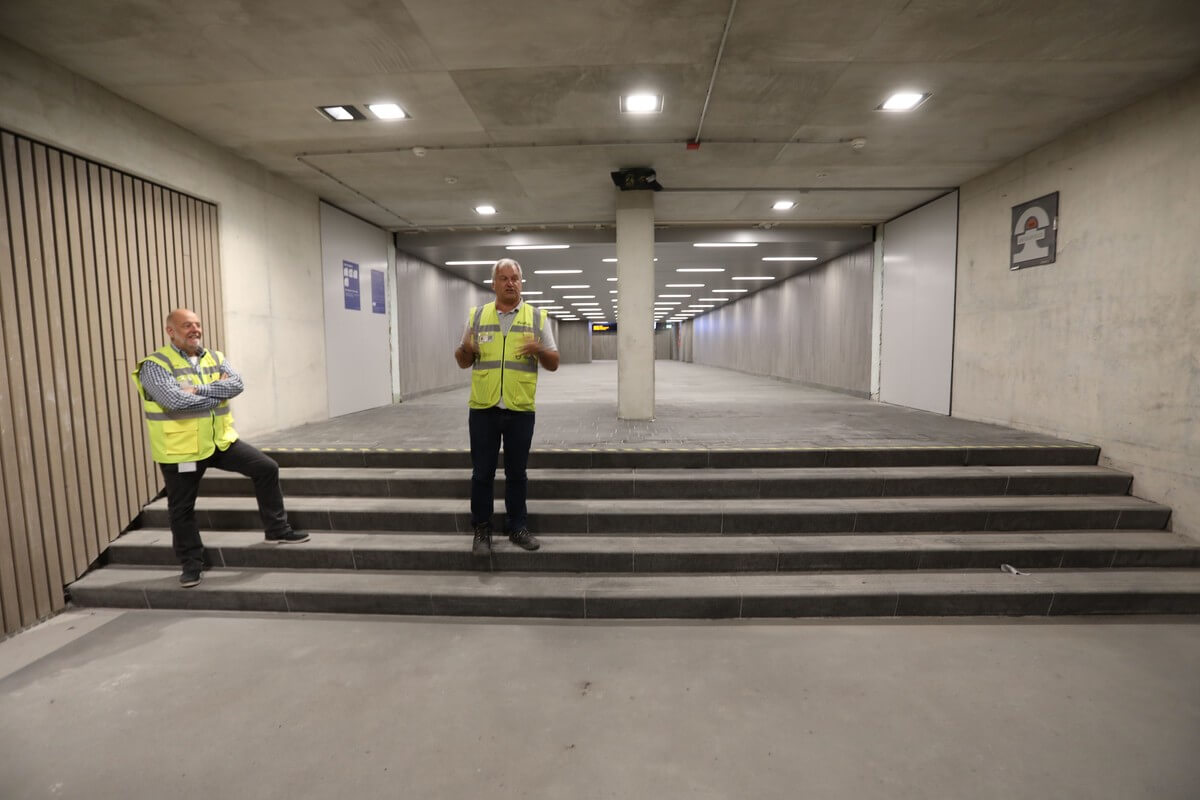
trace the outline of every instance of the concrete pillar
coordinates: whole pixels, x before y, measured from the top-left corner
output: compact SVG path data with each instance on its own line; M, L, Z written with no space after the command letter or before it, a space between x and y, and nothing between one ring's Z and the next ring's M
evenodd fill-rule
M654 288L654 239L653 192L649 190L618 191L616 217L619 314L617 335L618 353L618 415L620 419L649 420L654 418L654 327L653 310Z

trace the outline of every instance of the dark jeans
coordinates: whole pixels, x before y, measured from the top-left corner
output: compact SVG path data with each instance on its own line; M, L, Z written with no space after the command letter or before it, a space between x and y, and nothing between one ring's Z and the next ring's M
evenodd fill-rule
M517 412L497 407L485 409L469 409L469 428L473 468L471 496L471 517L473 525L491 521L493 511L493 485L502 439L504 452L506 527L507 532L519 531L527 525L526 491L527 487L526 470L535 422L535 412Z
M279 480L279 468L276 462L248 443L237 440L225 452L218 449L209 458L197 463L195 472L179 472L177 464L159 464L165 480L174 550L185 569L202 566L204 549L195 519L195 503L201 479L208 468L212 467L235 472L250 477L253 481L261 519L267 533L285 533L291 530L287 518Z

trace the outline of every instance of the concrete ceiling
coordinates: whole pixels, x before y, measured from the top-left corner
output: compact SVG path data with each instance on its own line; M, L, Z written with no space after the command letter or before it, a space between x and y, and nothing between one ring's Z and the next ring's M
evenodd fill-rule
M656 195L659 292L680 266L716 266L714 251L698 252L689 243L702 238L753 238L759 248L723 252L705 289L736 287L734 273L788 276L871 240L869 229L1075 128L1200 69L1200 1L1184 0L583 0L123 0L2 0L0 30L8 37L154 112L286 177L346 210L400 234L399 247L434 263L499 257L512 241L572 243L572 249L519 254L526 268L583 268L579 281L601 289L616 270L600 258L615 256L613 169L652 166L665 190ZM397 101L413 118L332 123L316 112L317 105ZM618 114L618 96L639 87L664 95L663 113L644 117ZM891 92L904 87L933 94L917 111L902 115L874 110ZM762 262L764 255L816 255L817 262ZM791 212L770 210L781 197L798 202ZM472 209L490 202L499 212L484 219ZM479 281L479 267L447 268ZM532 275L527 289L544 290Z

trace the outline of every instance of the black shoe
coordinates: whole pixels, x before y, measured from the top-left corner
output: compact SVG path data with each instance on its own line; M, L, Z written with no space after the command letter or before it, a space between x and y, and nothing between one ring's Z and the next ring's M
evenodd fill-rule
M472 548L472 555L481 558L490 556L491 552L491 542L492 530L490 522L474 525L474 536Z
M310 536L305 532L290 530L285 533L266 533L265 537L267 542L274 542L279 544L294 543L301 543L309 540Z
M190 588L199 585L201 581L201 566L190 566L184 568L180 577L180 585L184 588Z
M510 533L509 536L510 541L523 549L529 551L535 551L539 549L540 543L524 526L520 530Z

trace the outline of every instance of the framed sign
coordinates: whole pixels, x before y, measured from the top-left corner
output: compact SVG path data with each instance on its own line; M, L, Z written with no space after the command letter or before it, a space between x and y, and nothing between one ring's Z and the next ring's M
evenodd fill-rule
M345 310L360 310L359 264L344 260L342 265L343 273L344 305Z
M1053 263L1056 258L1056 242L1059 193L1055 192L1012 208L1012 233L1010 243L1010 270L1017 270L1029 267Z

